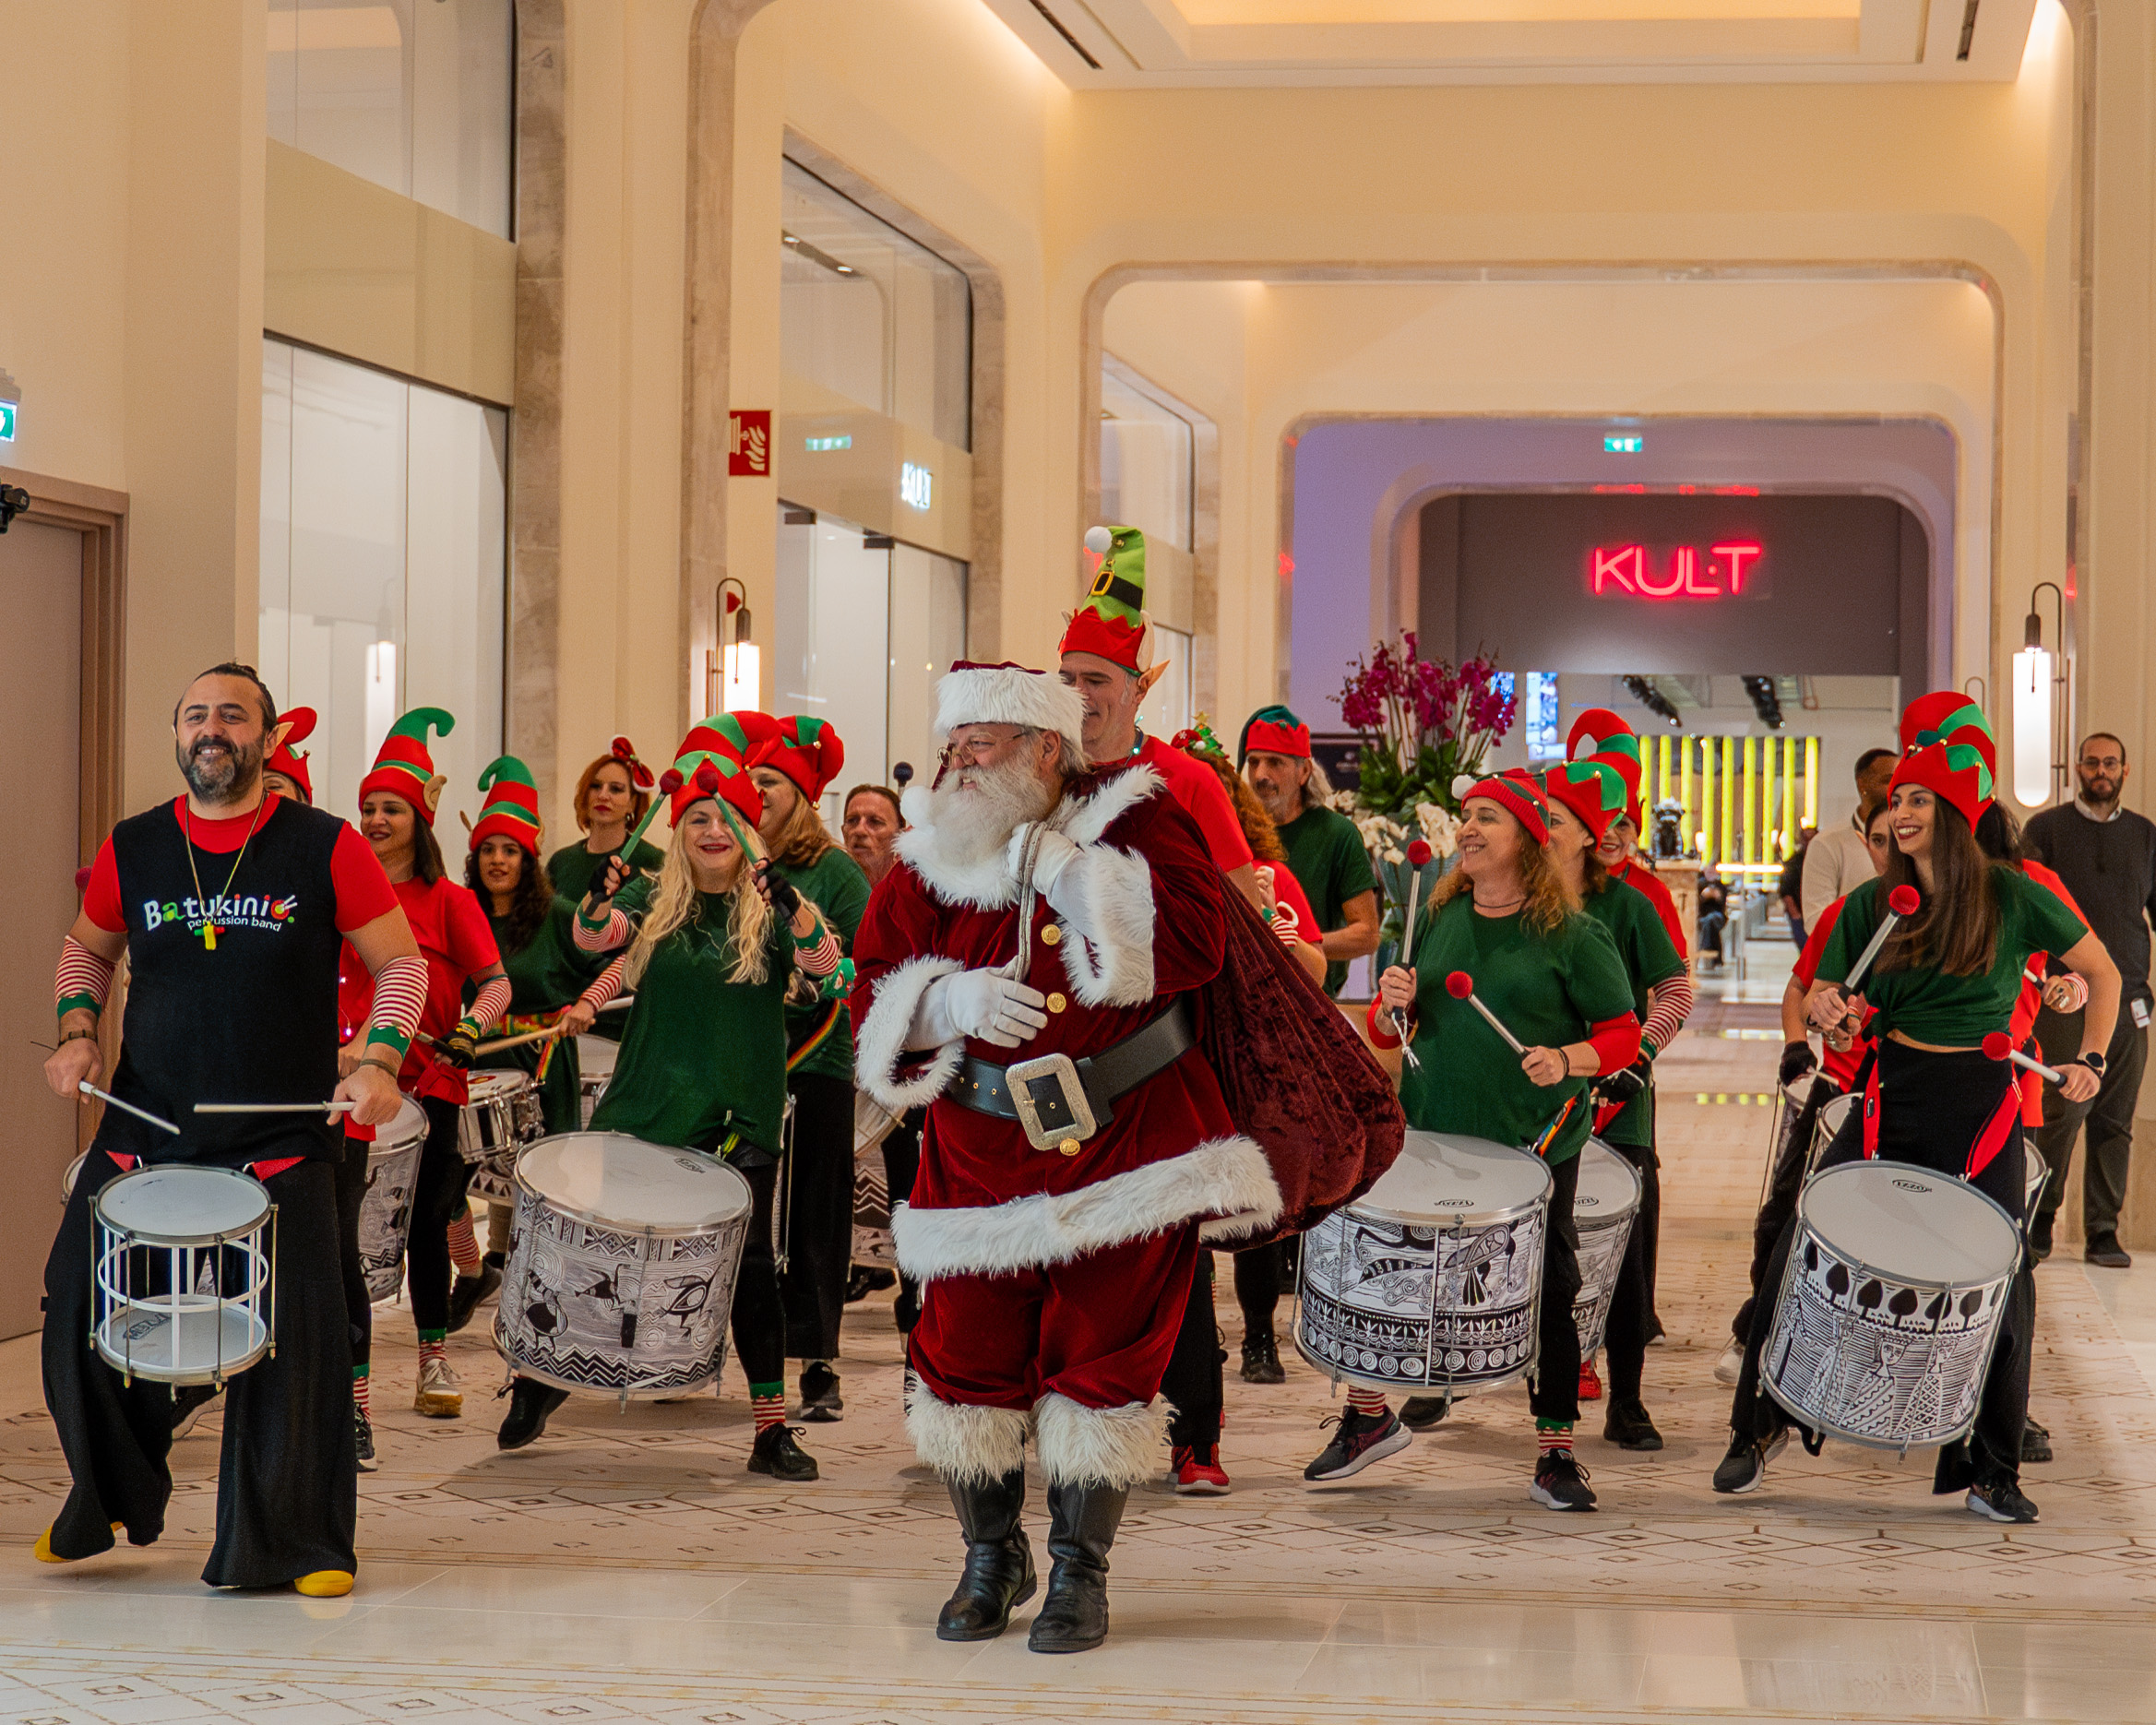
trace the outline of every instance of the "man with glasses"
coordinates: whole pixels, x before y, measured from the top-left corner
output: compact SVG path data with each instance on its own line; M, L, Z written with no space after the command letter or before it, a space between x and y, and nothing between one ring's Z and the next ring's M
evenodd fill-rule
M2151 995L2150 919L2156 916L2156 823L2120 805L2129 768L2124 742L2111 733L2096 732L2080 743L2076 764L2079 790L2073 803L2038 813L2023 830L2024 851L2059 874L2121 973L2123 1005L2101 1073L2101 1086L2092 1102L2072 1103L2049 1086L2044 1092L2044 1123L2035 1140L2051 1172L2031 1233L2031 1248L2039 1259L2052 1250L2055 1219L2070 1170L2075 1140L2086 1119L2088 1148L2082 1184L2086 1261L2102 1267L2126 1269L2132 1262L2118 1242L2117 1228L2126 1196L2135 1105L2147 1059ZM2043 1010L2036 1029L2047 1061L2056 1065L2079 1055L2082 1017Z

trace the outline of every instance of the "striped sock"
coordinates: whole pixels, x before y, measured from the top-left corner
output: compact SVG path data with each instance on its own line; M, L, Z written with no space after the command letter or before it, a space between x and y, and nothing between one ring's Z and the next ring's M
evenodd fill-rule
M368 1366L361 1366L354 1369L353 1377L353 1396L355 1405L361 1416L371 1421L370 1398L371 1373Z
M1573 1423L1568 1422L1537 1420L1538 1454L1545 1455L1559 1451L1568 1455L1572 1452Z
M447 1231L448 1252L459 1276L476 1279L482 1272L481 1254L476 1241L470 1210L466 1208L449 1225Z
M1383 1393L1373 1389L1357 1386L1349 1386L1347 1398L1350 1409L1368 1419L1382 1422L1388 1412L1387 1399Z
M440 1361L446 1363L446 1330L419 1331L418 1343L419 1363L423 1368L430 1359Z
M786 1424L785 1386L783 1381L776 1383L750 1386L750 1396L756 1433L760 1435L765 1430Z

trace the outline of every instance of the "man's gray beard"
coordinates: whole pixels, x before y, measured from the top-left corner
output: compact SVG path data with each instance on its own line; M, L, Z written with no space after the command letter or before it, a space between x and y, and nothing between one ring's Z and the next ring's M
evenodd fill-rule
M176 761L191 791L203 802L213 805L235 802L251 789L260 774L264 756L261 748L232 743L221 767L208 767L182 747L175 747Z
M1293 820L1301 812L1301 793L1293 788L1284 787L1269 794L1254 784L1251 789L1267 814L1277 825L1284 825Z
M947 865L965 866L1000 853L1019 824L1044 817L1053 806L1053 791L1023 758L1012 758L991 767L967 767L963 773L977 781L971 789L960 789L959 772L931 791L931 825L939 858Z

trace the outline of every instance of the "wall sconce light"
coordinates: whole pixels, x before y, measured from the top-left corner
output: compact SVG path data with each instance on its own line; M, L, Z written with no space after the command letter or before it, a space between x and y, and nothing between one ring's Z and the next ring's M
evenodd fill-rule
M717 613L716 633L721 646L715 663L708 657L707 674L717 686L710 690L709 707L715 711L756 710L760 705L760 652L751 638L751 620L744 584L731 576L720 581L715 595Z
M2024 807L2038 808L2051 801L2054 788L2054 713L2057 686L2063 679L2055 668L2055 656L2043 644L2042 623L2036 608L2038 594L2047 586L2059 597L2058 625L2063 645L2063 594L2055 583L2042 582L2031 592L2031 609L2025 619L2024 646L2012 655L2013 794Z

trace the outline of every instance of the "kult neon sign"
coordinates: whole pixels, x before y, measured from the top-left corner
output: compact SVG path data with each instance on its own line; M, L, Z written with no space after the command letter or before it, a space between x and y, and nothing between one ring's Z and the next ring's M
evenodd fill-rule
M1597 547L1590 552L1589 567L1591 592L1598 597L1611 590L1655 601L1744 596L1746 580L1756 573L1752 566L1765 554L1763 545L1755 541L1726 541L1706 547L1678 546L1671 553L1665 574L1659 575L1650 568L1647 549L1639 544Z

